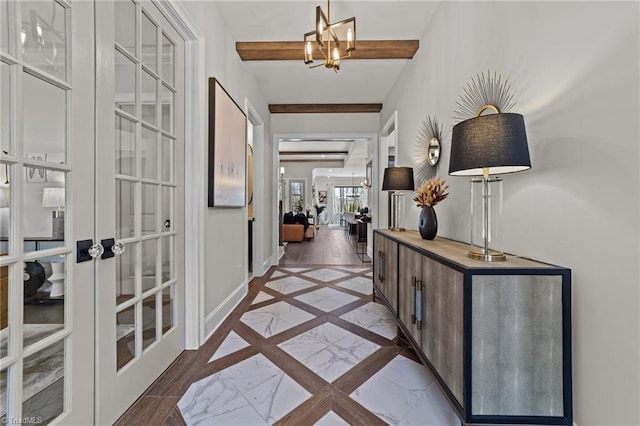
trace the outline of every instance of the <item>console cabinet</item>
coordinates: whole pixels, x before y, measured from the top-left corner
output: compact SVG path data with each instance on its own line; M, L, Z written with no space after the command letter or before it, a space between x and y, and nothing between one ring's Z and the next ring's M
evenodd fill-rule
M570 269L509 255L507 262L487 263L467 258L468 245L441 238L430 241L422 240L416 231L396 232L376 230L374 234L374 251L383 255L374 256L374 282L376 292L397 315L398 325L423 362L432 370L464 424L572 424ZM382 277L396 277L396 285L391 281L380 280L376 271L382 271ZM388 271L395 261L396 275Z

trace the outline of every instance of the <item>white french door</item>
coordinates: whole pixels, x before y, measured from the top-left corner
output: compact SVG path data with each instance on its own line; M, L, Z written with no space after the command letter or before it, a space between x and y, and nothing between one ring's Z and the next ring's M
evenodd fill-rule
M181 39L152 3L130 1L0 0L0 321L0 422L17 423L111 424L123 413L184 348L184 48ZM95 243L91 251L95 258L80 262L77 241Z
M97 126L96 137L96 238L104 243L106 253L116 253L113 258L97 262L96 346L97 388L96 421L100 424L111 424L169 365L184 348L184 153L184 45L179 36L150 1L119 0L114 2L96 1L97 80L96 105ZM107 249L115 241L113 250Z
M76 264L74 249L76 239L94 235L94 205L90 195L93 191L94 125L94 71L93 4L88 2L0 0L0 139L2 148L0 194L0 312L0 422L9 424L32 423L45 424L55 420L71 424L91 424L94 412L93 375L86 373L94 370L93 346L94 270L92 262Z

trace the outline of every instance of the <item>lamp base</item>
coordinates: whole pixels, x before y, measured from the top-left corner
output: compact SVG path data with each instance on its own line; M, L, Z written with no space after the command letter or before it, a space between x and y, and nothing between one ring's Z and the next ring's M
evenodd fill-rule
M486 252L482 251L483 252L474 251L472 250L468 252L468 257L475 260L486 261L484 262L506 261L506 255L502 252L490 249Z
M390 227L389 230L393 232L402 232L406 231L406 229L402 227Z
M53 211L52 220L52 239L64 239L64 211Z

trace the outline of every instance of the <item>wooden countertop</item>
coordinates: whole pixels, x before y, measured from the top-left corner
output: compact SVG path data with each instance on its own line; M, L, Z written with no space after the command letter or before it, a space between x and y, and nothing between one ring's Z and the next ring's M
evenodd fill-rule
M453 240L437 237L432 241L422 239L418 231L414 230L410 230L403 232L396 232L387 230L377 229L374 232L401 243L415 248L427 255L432 254L446 261L456 264L465 269L544 269L559 268L558 266L547 264L530 259L508 254L506 261L492 262L486 262L469 258L467 254L470 248L470 245Z

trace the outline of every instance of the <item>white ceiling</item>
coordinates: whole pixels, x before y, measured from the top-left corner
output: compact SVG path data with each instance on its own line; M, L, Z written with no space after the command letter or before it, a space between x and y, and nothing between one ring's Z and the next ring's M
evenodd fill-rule
M382 103L408 60L343 60L338 74L323 67L311 70L304 64L301 51L301 61L245 61L247 67L255 76L268 103ZM314 29L315 7L320 5L326 13L327 3L323 0L262 1L223 0L216 3L230 30L235 41L302 41L303 34ZM339 1L331 1L331 21L335 22L355 15L357 26L357 40L408 39L420 39L439 3L435 1L367 1L357 0ZM429 46L419 46L423 50Z
M267 102L271 104L303 103L383 103L408 60L343 60L338 74L322 66L311 70L304 64L302 50L299 61L248 61L244 63L256 79ZM235 41L302 41L303 34L314 29L315 7L320 5L326 14L327 0L252 1L236 0L216 0L217 5ZM394 1L336 0L331 2L331 23L355 16L357 40L387 40L420 39L440 1ZM363 176L366 162L367 143L313 141L297 141L293 142L280 142L280 151L309 151L309 155L284 156L280 159L331 160L337 159L344 161L344 169L317 170L317 175L348 176ZM347 156L314 156L313 151L350 151ZM429 47L421 45L420 50Z

